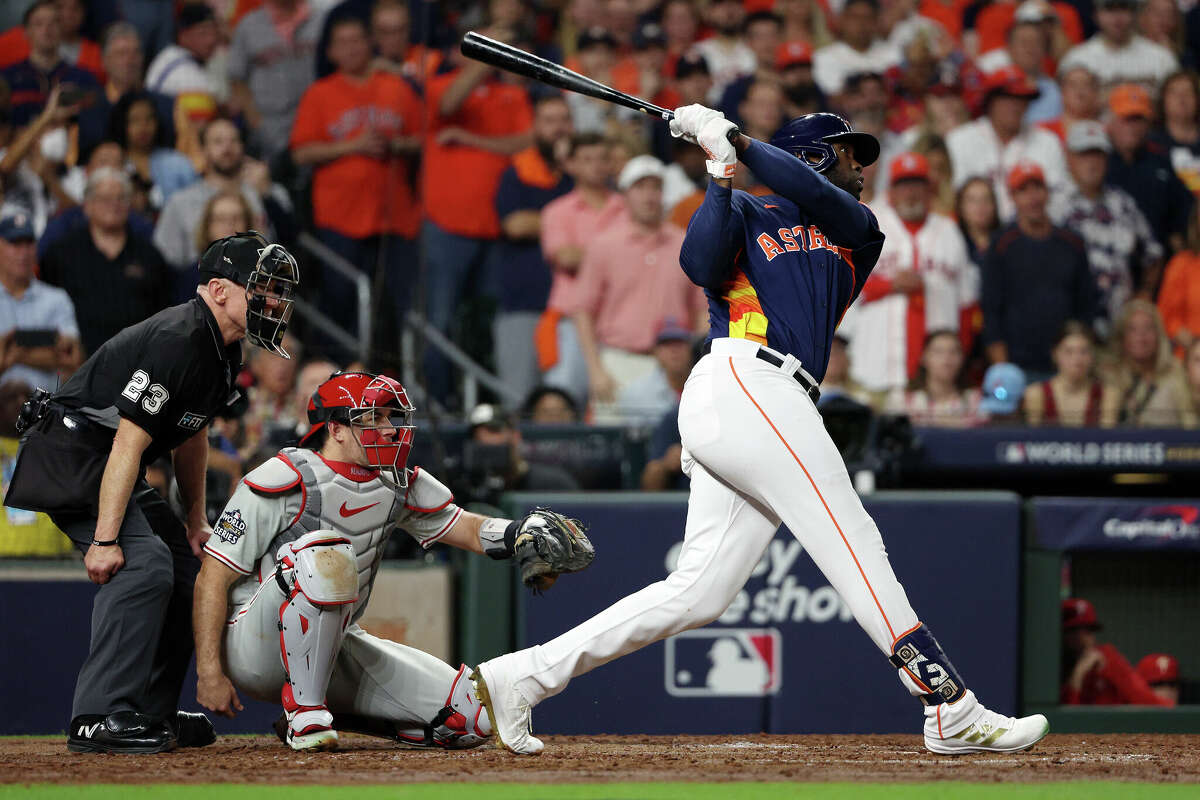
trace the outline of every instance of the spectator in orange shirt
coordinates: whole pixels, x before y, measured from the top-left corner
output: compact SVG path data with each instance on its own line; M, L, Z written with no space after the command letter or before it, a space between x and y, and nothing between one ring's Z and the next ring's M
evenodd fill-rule
M1200 338L1200 203L1192 211L1188 226L1184 248L1171 258L1167 265L1158 298L1158 304L1168 335L1177 348L1177 352L1183 352Z
M667 41L668 59L672 68L697 40L700 26L699 12L693 0L667 0L662 5L660 11L661 24ZM673 68L668 74L677 76Z
M502 231L494 203L501 176L511 157L532 144L532 106L519 78L462 56L456 48L451 53L454 69L429 81L425 96L431 122L424 148L421 191L425 217L422 233L427 316L431 324L444 333L449 333L457 308L468 289L478 285L490 251ZM427 386L436 397L448 398L452 389L449 364L437 353L431 350L425 355ZM514 43L516 37L509 31L492 27L484 32L492 38Z
M628 212L587 244L579 272L579 281L571 308L588 369L593 411L597 420L611 419L618 413L613 404L621 389L639 380L654 369L656 362L652 353L656 335L664 319L673 318L694 326L707 314L707 303L702 292L679 267L679 251L685 232L665 221L662 206L663 164L651 156L637 156L627 163L618 177L618 187L625 197Z
M411 42L411 19L408 4L399 0L377 0L372 9L370 19L371 34L377 53L373 63L376 68L395 72L421 86L435 75L442 62L442 54L438 50Z
M1102 628L1092 603L1082 598L1068 598L1062 604L1063 645L1061 703L1069 705L1113 705L1124 704L1174 706L1174 702L1157 695L1114 645L1097 643L1096 632Z
M315 167L312 194L314 220L321 241L366 273L382 269L394 319L398 324L408 306L408 288L416 282L414 241L419 227L419 209L411 187L408 157L419 149L420 101L402 77L370 69L371 51L366 25L358 18L345 18L333 24L328 55L339 70L309 87L300 103L290 142L294 162ZM320 308L349 331L356 331L356 288L342 276L327 271L321 277Z
M974 26L978 44L973 53L985 54L994 49L1003 47L1007 33L1019 9L1027 5L1028 0L1024 3L1017 0L1005 0L986 4L974 19ZM1049 4L1057 17L1067 41L1072 44L1078 44L1083 41L1083 26L1078 12L1071 3L1059 0ZM1037 0L1037 5L1047 5L1041 0Z
M59 54L66 62L91 73L97 82L102 84L105 80L105 72L102 65L100 48L95 42L83 37L81 33L87 14L87 9L82 0L56 0L60 27L61 40L59 46ZM16 26L0 35L0 67L6 67L28 58L31 49L23 26Z

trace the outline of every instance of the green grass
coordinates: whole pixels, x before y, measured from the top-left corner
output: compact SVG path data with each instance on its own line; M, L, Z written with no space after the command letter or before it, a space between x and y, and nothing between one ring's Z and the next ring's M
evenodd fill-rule
M764 800L799 798L806 800L992 800L1108 800L1198 798L1200 790L1196 785L1096 782L1028 784L979 784L952 782L918 784L796 783L738 783L710 784L662 783L630 783L551 785L530 785L499 783L477 784L411 784L308 787L216 784L183 786L177 785L92 785L84 786L44 785L24 786L0 785L0 799L9 797L84 800L146 800L164 798L187 800L292 800L306 795L328 800L461 800L465 797L478 797L490 800Z

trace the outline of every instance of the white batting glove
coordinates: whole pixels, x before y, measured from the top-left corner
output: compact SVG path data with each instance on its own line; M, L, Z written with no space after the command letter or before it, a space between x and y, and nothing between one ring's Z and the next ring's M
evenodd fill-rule
M713 119L724 119L723 113L698 104L693 104L675 109L673 118L668 125L672 136L678 138L682 138L691 143L697 143L697 137L704 124Z
M708 156L706 166L709 174L716 178L733 178L737 163L736 150L728 138L730 131L738 129L734 123L723 118L708 120L698 133L697 143Z

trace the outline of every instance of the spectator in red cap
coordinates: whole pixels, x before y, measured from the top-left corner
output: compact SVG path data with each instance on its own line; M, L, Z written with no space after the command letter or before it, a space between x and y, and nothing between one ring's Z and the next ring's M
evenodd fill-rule
M1136 669L1137 674L1144 679L1154 693L1160 698L1167 701L1172 705L1178 705L1180 694L1180 680L1178 659L1174 656L1164 653L1152 653L1143 657L1139 662Z
M1045 73L1045 65L1050 52L1050 41L1039 8L1043 8L1051 19L1058 20L1051 8L1036 4L1022 4L1006 36L1006 47L994 50L980 57L975 65L986 74L1008 66L1015 66L1023 71L1036 85L1040 94L1030 105L1026 112L1025 121L1032 124L1056 118L1062 113L1062 97L1055 79Z
M1178 60L1168 49L1137 34L1135 26L1135 16L1143 0L1096 0L1096 22L1099 32L1089 40L1067 52L1061 63L1063 69L1078 65L1086 66L1100 78L1102 85L1106 88L1123 83L1136 83L1155 90L1167 76L1178 69Z
M1194 200L1193 196L1175 173L1169 158L1162 148L1147 140L1154 112L1150 94L1137 84L1124 84L1113 89L1109 95L1110 118L1107 131L1113 147L1109 160L1107 181L1132 195L1153 229L1156 237L1172 254L1182 249L1189 216ZM1153 297L1157 289L1157 275L1141 281Z
M776 55L775 67L786 96L784 118L788 119L823 110L827 107L826 99L814 82L812 48L809 44L799 41L790 41L780 45Z
M1102 628L1097 619L1096 612L1091 602L1081 598L1067 598L1062 604L1063 645L1061 703L1071 705L1117 705L1124 704L1174 706L1175 702L1157 695L1116 647L1109 643L1097 644L1096 632Z
M961 233L953 220L931 211L933 191L928 160L920 153L906 152L891 161L887 202L872 206L885 238L882 252L855 308L850 330L851 377L865 388L878 392L902 389L916 376L926 335L935 331L958 332L962 313L977 301L979 275L971 262Z
M1015 209L1004 178L1019 162L1031 162L1039 165L1045 184L1055 188L1065 181L1066 172L1061 144L1051 132L1025 124L1024 118L1030 103L1039 96L1039 89L1019 68L1010 66L989 74L985 80L985 116L957 128L947 133L946 142L953 164L955 185L960 186L975 174L991 177L995 189L1002 219L1012 219Z
M1095 314L1095 291L1083 241L1075 234L1053 225L1047 211L1048 189L1040 166L1031 162L1021 162L1011 170L1006 183L1016 207L1016 222L1001 230L994 239L983 263L981 301L984 319L984 340L991 363L1011 362L1023 369L1030 382L1049 378L1053 372L1050 350L1067 319L1092 320Z

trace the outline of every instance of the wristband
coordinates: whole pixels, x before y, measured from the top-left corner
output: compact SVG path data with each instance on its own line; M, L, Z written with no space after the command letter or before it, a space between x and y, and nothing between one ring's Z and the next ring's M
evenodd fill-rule
M735 174L737 162L727 163L720 161L709 159L705 161L707 171L712 177L722 179L732 179Z
M479 536L484 554L495 560L505 560L511 558L514 552L513 548L519 522L501 518L489 518L484 520L480 527Z
M117 539L105 541L102 541L94 538L91 543L94 546L106 547L109 546L114 546L118 545Z

